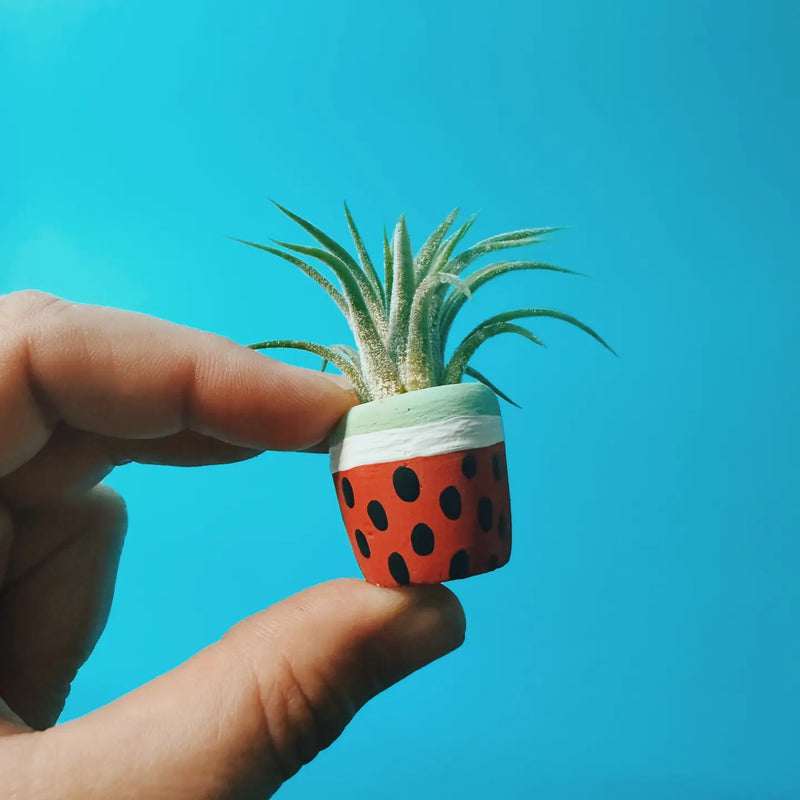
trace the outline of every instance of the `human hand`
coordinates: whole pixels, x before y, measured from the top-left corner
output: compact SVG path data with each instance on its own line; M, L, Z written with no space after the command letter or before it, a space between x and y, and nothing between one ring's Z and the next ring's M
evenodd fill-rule
M465 623L459 602L444 586L381 589L357 580L336 580L301 593L234 626L224 637L172 671L87 716L54 727L76 672L93 648L107 618L126 521L123 501L101 482L114 466L128 462L195 465L243 460L265 449L305 449L317 444L354 401L350 393L322 374L283 365L222 338L137 314L69 303L31 291L0 297L0 798L139 798L246 798L267 796L338 736L361 704L396 681L461 644Z

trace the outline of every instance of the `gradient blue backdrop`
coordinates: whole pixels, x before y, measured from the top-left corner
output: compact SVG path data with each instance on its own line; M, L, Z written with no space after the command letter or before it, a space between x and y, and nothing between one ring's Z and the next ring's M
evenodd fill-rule
M798 28L800 8L795 2L463 2L339 2L4 0L0 1L0 292L32 286L78 300L145 311L246 342L277 335L340 341L347 333L325 296L287 265L232 243L226 236L287 238L296 232L265 200L270 195L343 236L342 200L347 198L372 246L379 247L381 227L405 210L417 243L453 205L483 211L474 236L530 225L571 225L536 254L592 276L509 275L469 306L463 325L511 304L553 305L587 320L620 351L619 361L569 327L548 321L534 326L551 347L545 352L515 339L488 345L477 362L525 406L505 411L515 503L515 554L508 569L455 586L469 617L465 648L371 702L338 742L282 791L288 798L381 796L388 798L795 798L800 796L799 502L798 341ZM74 687L65 716L82 714L167 669L214 639L236 620L313 582L357 572L340 526L324 457L267 454L251 463L190 471L128 466L110 480L130 501L131 524L109 628Z

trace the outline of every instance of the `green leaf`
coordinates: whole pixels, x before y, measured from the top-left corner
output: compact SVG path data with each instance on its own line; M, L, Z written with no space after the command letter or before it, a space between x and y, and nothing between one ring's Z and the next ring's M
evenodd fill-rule
M330 267L341 283L346 297L351 307L357 307L367 311L367 302L362 291L362 287L356 279L349 268L338 258L327 251L313 246L298 245L277 240L273 240L274 243L291 251L316 258Z
M360 357L356 349L346 344L337 344L330 347L351 362L355 368L360 369Z
M429 272L435 256L445 236L458 215L460 210L456 207L430 235L419 251L415 259L415 271L419 279L424 278Z
M327 365L329 364L329 361L323 357L320 369L321 372L326 372Z
M517 271L543 270L575 275L582 275L578 272L537 261L505 261L488 265L478 270L464 279L467 287L472 293L493 279L507 273ZM447 336L454 319L468 298L463 294L454 293L447 298L442 310L442 337Z
M485 385L495 393L499 397L517 408L522 408L519 405L503 392L492 382L485 376L473 367L467 366L464 371L464 374L474 378Z
M381 304L385 304L385 300L383 288L365 245L354 220L351 214L347 203L344 203L344 208L347 221L351 236L354 242L362 268L374 290Z
M539 234L524 236L516 236L512 233L485 240L474 245L461 253L442 267L453 274L459 274L477 259L486 254L503 250L535 244L542 242ZM555 229L542 228L530 230L548 232Z
M578 328L592 337L605 348L616 356L616 352L591 328L574 317L568 314L553 309L543 308L526 308L501 313L494 316L487 320L485 324L490 324L496 322L502 322L519 319L540 317L557 319L568 323Z
M389 341L391 354L396 363L401 364L405 363L408 343L408 325L415 284L414 264L410 240L404 215L401 215L395 228L393 239L393 282L390 307L389 328Z
M525 328L511 323L492 319L485 322L478 326L469 334L465 338L455 351L445 373L446 382L450 384L460 382L470 360L479 347L490 338L505 333L511 333L519 335L540 346L546 346L539 338Z
M404 383L409 390L419 389L436 384L440 365L436 357L435 343L439 340L433 335L439 315L440 298L437 290L444 284L454 285L458 291L469 295L469 290L465 282L456 276L445 273L438 273L427 276L416 288L411 305L406 362L401 374Z
M382 308L375 306L374 298L370 296L366 301L361 292L361 287L345 264L335 256L325 250L317 248L280 242L275 242L287 249L317 258L330 267L341 281L350 310L349 320L361 357L362 370L366 381L381 392L380 396L403 392L404 390L396 365L390 356L385 343L388 333L385 316Z
M276 202L271 201L279 210L299 225L328 250L334 255L338 257L352 269L356 271L360 271L360 267L347 250L335 240L313 224Z
M319 260L331 268L341 282L346 297L351 308L363 310L370 320L369 328L374 329L378 334L381 341L385 340L386 326L386 321L382 306L376 304L376 300L369 289L363 276L354 275L352 271L341 259L327 251L316 247L295 244L273 240L277 244L291 251L310 256Z
M350 381L362 402L367 402L373 398L358 367L351 364L349 360L342 355L338 348L347 346L326 346L311 342L299 340L270 340L249 345L250 349L257 350L281 348L282 349L295 349L312 353L335 365Z
M263 251L279 257L297 267L324 289L333 300L344 315L349 318L349 312L347 303L340 291L317 270L306 262L276 248L233 237L229 237L234 241Z
M386 313L388 317L389 309L393 289L393 256L386 229L384 226L383 235L384 252L385 298Z
M369 281L359 265L347 250L332 238L308 221L274 201L271 202L283 213L298 224L327 249L330 253L341 261L349 269L361 288L361 293L366 297L370 294L376 303L378 299L375 288L371 286Z
M458 245L470 229L476 220L478 215L475 213L470 216L455 233L450 236L439 248L434 258L428 273L438 272L443 270L447 264L453 252Z
M484 240L477 244L487 244L533 238L539 238L545 235L562 230L564 227L549 227L527 228L495 235Z

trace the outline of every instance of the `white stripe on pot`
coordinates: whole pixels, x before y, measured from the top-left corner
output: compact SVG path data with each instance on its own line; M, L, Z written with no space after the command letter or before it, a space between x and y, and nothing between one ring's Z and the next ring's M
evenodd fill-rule
M359 466L398 461L413 458L438 455L490 446L504 440L501 417L493 415L475 415L432 422L416 426L352 435L330 449L330 461L332 474Z

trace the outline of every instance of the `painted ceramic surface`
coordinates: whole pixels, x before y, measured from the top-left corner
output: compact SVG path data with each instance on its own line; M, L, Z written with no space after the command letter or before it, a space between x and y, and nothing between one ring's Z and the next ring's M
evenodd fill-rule
M437 583L483 573L500 567L509 561L511 546L511 516L504 439L497 401L486 387L471 384L427 389L360 406L351 411L332 441L331 465L342 515L355 556L367 581L389 587L413 583Z

